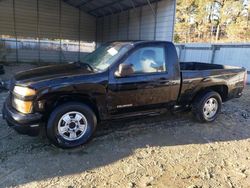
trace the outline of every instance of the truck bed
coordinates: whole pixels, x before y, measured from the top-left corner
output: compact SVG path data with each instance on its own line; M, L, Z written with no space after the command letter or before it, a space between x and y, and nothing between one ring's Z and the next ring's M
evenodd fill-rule
M245 69L240 67L227 66L223 65L205 63L195 62L180 62L181 76L181 80L182 78L180 93L178 102L185 104L190 103L191 101L197 93L197 92L202 90L202 88L214 87L219 86L227 90L227 97L223 98L224 101L231 98L238 97L240 96L235 96L242 92L244 85Z

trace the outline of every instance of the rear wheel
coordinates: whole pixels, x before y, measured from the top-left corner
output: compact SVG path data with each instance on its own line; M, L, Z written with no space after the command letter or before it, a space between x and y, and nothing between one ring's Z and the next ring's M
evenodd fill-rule
M194 116L198 121L203 122L212 122L217 118L220 111L221 111L222 101L221 97L219 94L219 93L213 91L209 91L205 93L203 93L196 98L192 106L192 112Z
M92 110L87 106L83 104L70 102L71 103L66 103L56 108L52 113L49 119L47 127L47 137L51 140L53 144L62 148L73 148L85 144L90 139L94 132L97 124L96 116Z

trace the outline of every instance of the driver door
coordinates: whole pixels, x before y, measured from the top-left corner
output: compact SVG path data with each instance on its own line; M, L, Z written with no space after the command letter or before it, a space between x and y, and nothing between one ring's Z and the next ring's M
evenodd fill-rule
M171 88L169 84L169 79L166 61L166 55L165 46L161 44L161 45L146 46L140 47L134 50L128 57L125 61L120 63L124 65L132 65L133 69L133 72L129 71L129 75L124 75L120 77L116 74L119 69L119 65L113 70L115 71L110 71L110 77L108 89L108 109L110 114L125 113L130 112L143 111L151 109L161 105L168 102Z

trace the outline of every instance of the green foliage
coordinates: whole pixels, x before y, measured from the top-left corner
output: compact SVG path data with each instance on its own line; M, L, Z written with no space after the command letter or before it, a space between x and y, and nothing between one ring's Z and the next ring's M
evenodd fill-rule
M249 27L250 23L250 6L249 0L178 0L177 3L176 21L175 34L175 42L180 42L184 43L189 42L250 42L250 31Z

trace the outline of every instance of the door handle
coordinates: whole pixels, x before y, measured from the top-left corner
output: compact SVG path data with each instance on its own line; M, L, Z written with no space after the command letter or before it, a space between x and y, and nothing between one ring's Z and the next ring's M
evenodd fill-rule
M156 81L156 86L159 86L170 85L170 81L168 79L164 78L161 78Z

